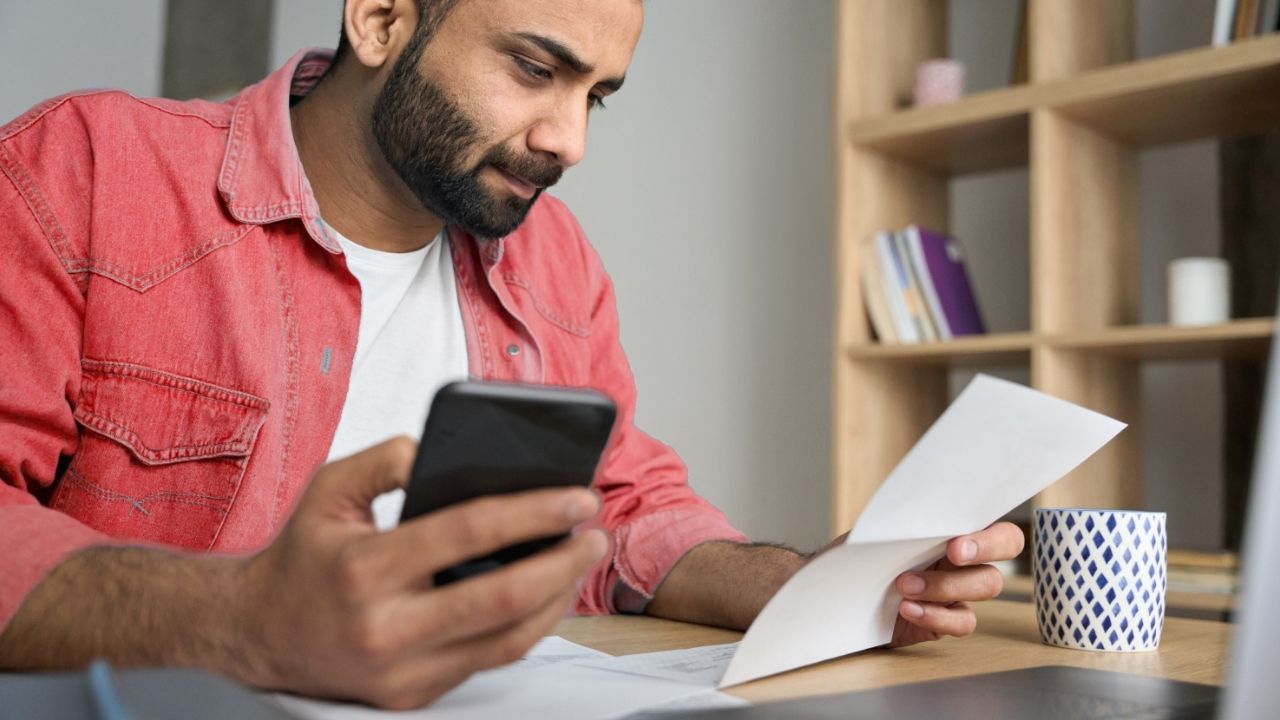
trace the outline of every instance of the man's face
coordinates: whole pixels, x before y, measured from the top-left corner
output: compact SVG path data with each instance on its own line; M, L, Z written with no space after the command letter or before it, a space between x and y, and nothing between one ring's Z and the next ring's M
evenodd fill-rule
M541 192L584 156L589 111L620 86L640 32L643 10L639 0L461 0L424 46L416 35L396 60L372 110L372 132L387 161L427 210L481 238L505 237L518 227Z

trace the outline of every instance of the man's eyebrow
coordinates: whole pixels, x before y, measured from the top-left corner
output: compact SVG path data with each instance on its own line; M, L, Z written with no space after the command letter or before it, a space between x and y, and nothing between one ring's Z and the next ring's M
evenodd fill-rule
M533 33L521 32L516 33L516 37L528 43L535 45L568 67L574 72L580 75L589 75L595 71L595 67L585 62L570 49L563 44L551 38ZM597 84L613 93L621 88L625 80L625 76L604 79Z

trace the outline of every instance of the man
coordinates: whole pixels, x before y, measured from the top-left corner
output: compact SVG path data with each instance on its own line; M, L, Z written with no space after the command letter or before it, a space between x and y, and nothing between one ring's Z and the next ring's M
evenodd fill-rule
M0 249L8 270L0 291L0 364L0 544L0 667L17 671L74 667L97 655L122 663L205 667L257 686L407 708L431 701L476 671L516 659L566 613L636 612L743 629L806 557L786 549L750 544L713 507L691 493L678 457L633 427L635 391L618 339L612 287L568 210L542 192L583 157L589 111L620 88L643 22L641 0L346 0L339 55L305 54L226 104L136 99L110 91L52 99L0 129ZM594 490L549 490L473 501L379 533L374 517L397 512L385 495L404 484L416 445L394 435L417 432L435 387L463 377L595 387L619 403L619 424ZM935 568L897 580L904 595L894 645L970 633L975 617L963 603L996 595L1000 575L984 563L1017 555L1023 542L1016 528L1003 523L952 543ZM439 589L429 584L435 570L519 541L579 527L573 538L520 563Z

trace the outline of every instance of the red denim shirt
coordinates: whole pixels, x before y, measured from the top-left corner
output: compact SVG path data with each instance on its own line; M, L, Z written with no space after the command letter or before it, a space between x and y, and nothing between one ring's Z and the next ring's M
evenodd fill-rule
M244 553L263 547L276 534L329 448L347 390L360 313L360 288L321 219L290 132L289 97L311 89L329 63L329 54L315 51L297 55L284 67L225 103L140 99L115 91L77 93L46 101L0 129L0 445L0 629L43 576L69 553L94 544L139 542L203 552ZM517 231L503 240L483 242L451 228L451 245L472 377L596 388L619 403L619 423L594 484L605 500L599 521L614 539L614 554L592 570L576 605L580 613L616 612L614 589L647 599L683 553L707 539L744 539L716 509L693 493L676 453L633 427L636 389L619 341L614 293L609 279L572 215L554 198L543 196Z

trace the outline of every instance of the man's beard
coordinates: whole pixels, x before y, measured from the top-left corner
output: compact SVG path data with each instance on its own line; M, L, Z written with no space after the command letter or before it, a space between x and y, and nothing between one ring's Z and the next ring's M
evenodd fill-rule
M490 148L473 168L462 167L469 152L483 141L478 125L450 100L439 87L422 76L417 67L423 45L412 41L393 67L390 76L377 97L372 110L372 131L388 163L423 205L451 225L457 226L480 238L502 238L518 228L544 188L556 183L564 170L556 163L518 154L500 145ZM484 186L479 172L491 165L538 187L533 196L528 200L517 196L497 197Z

